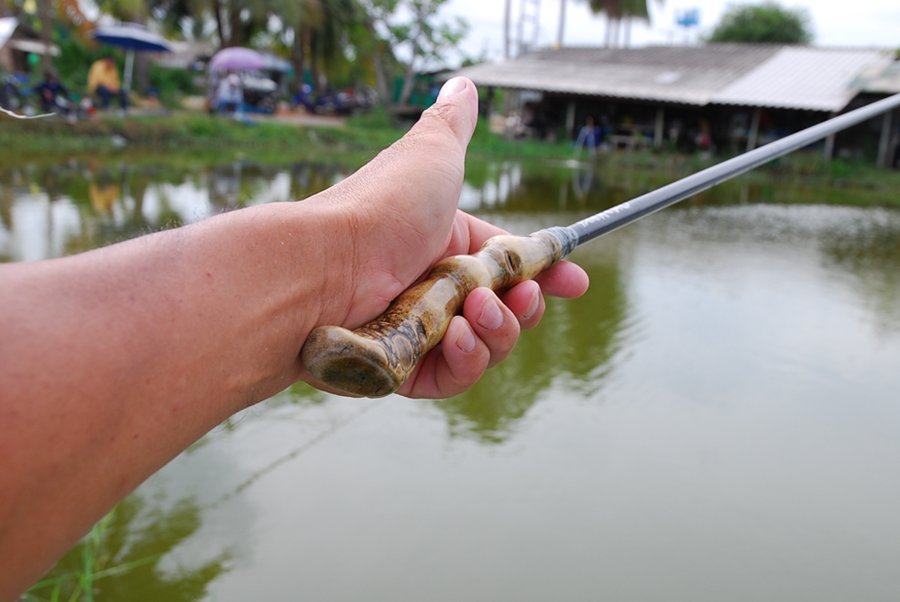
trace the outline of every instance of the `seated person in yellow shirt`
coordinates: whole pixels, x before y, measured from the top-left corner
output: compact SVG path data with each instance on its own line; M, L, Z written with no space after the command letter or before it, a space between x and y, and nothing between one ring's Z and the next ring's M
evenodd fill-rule
M126 92L122 88L117 68L112 59L104 58L93 63L88 73L88 93L92 96L96 96L99 108L108 109L113 97L117 99L120 107L124 110L128 108L128 100Z

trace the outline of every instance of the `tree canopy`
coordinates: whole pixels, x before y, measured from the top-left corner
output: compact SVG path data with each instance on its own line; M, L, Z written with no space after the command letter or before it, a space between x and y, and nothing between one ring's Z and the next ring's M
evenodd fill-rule
M311 83L317 90L358 85L375 86L385 104L408 102L416 73L422 69L436 70L446 66L447 57L459 57L457 46L468 27L463 19L446 18L441 12L448 0L93 0L87 3L95 12L118 21L136 21L161 30L170 38L213 42L215 47L246 46L280 55L292 63L297 81ZM81 0L0 0L0 16L15 16L41 34L48 44L53 31L59 43L62 39L70 46L77 45L79 58L94 46L86 32L95 26L80 11ZM51 55L45 55L46 67L50 67ZM394 83L400 80L398 96ZM72 32L78 32L78 39L73 39Z
M728 9L708 39L710 43L760 43L809 44L813 37L811 32L807 13L801 9L793 10L784 8L773 1L754 5L749 4L735 5Z

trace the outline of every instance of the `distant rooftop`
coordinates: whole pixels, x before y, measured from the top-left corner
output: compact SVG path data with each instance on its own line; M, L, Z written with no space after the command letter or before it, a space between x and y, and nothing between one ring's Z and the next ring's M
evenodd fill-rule
M726 104L804 109L835 112L843 108L859 91L858 76L864 72L880 72L889 66L892 58L890 52L877 50L833 49L774 45L716 44L701 46L654 46L624 49L594 48L567 48L539 51L509 61L477 65L460 70L458 74L471 78L477 85L693 105Z

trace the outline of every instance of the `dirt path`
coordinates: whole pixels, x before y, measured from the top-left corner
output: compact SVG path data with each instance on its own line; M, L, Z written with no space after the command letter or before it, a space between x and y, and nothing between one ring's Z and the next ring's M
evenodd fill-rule
M296 125L306 127L344 127L346 124L346 117L318 115L308 113L304 111L293 111L287 112L277 113L273 115L265 115L253 114L252 118L261 122L272 122Z

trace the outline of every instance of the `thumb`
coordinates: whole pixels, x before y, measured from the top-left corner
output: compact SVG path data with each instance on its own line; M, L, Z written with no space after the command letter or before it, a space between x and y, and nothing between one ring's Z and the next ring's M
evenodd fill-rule
M478 99L475 85L468 79L464 77L454 77L446 82L441 89L436 101L430 108L423 112L422 117L413 129L422 128L447 127L451 130L459 143L464 147L469 143L477 123Z
M451 236L464 174L465 151L476 126L478 101L475 85L469 79L457 77L445 83L436 101L406 134L349 177L305 202L322 202L336 207L348 234L334 238L340 241L352 241L349 257L338 258L344 272L354 276L347 280L346 298L350 301L346 314L333 323L358 324L382 312L389 301L407 287L430 266L445 255Z

